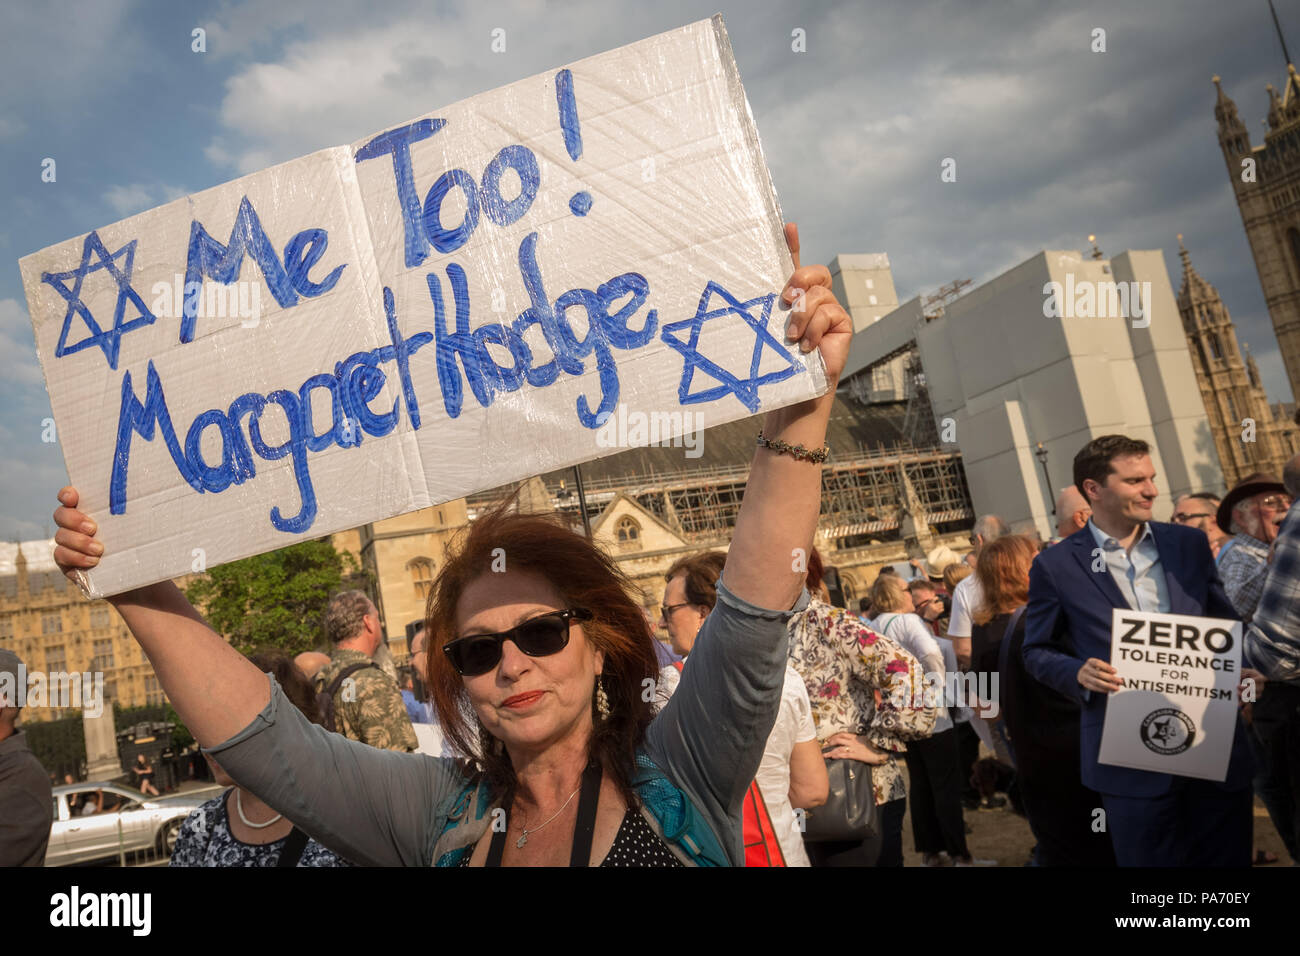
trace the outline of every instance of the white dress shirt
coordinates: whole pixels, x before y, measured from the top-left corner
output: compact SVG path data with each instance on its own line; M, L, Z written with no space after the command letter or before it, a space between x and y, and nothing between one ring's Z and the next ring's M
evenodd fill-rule
M1112 577L1129 607L1139 611L1169 613L1170 601L1168 588L1150 523L1144 523L1132 548L1126 551L1117 539L1104 533L1089 519L1087 525Z

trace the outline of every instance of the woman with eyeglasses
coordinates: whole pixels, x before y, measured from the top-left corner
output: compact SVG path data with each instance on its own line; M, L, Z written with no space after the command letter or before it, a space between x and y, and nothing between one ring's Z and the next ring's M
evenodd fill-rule
M817 741L808 693L798 672L787 662L779 712L769 735L745 814L747 866L810 866L803 842L797 815L824 804L828 795L828 775ZM717 551L708 551L679 558L665 573L666 585L662 617L668 629L673 650L684 658L672 669L683 672L703 624L718 603L718 583L728 555ZM770 839L760 839L764 832L763 814L767 815L772 831Z
M768 413L763 425L714 608L700 629L680 685L668 704L654 716L656 657L642 611L614 560L582 537L541 517L498 512L475 521L438 576L427 609L431 687L440 722L465 761L380 751L327 732L288 704L280 688L209 628L170 581L113 596L113 602L151 660L164 689L189 730L235 781L325 846L362 865L738 865L743 861L740 809L780 703L786 662L786 621L807 603L798 556L811 548L818 515L826 427L852 335L852 321L831 292L831 276L824 266L799 267L797 230L791 223L785 231L796 266L774 314L805 352L819 348L831 388L822 397ZM98 563L103 550L73 488L59 492L55 560L69 577Z

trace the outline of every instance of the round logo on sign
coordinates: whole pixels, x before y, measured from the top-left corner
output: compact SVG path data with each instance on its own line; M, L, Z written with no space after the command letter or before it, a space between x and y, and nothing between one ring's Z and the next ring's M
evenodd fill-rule
M1161 708L1150 713L1142 722L1140 731L1143 743L1151 750L1161 755L1175 755L1186 751L1193 743L1196 731L1195 725L1187 715L1175 708Z

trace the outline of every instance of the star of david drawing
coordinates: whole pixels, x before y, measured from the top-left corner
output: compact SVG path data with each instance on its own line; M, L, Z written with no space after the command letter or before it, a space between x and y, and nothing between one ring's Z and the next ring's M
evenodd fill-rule
M132 240L111 255L95 230L85 238L80 266L68 272L42 274L41 281L50 285L69 303L55 353L56 357L74 353L91 346L97 346L102 349L111 369L117 369L121 335L136 328L152 324L157 319L131 285L131 278L135 248L138 240ZM111 327L104 330L82 300L82 285L87 276L101 269L105 270L118 285L118 293ZM69 345L68 340L74 316L80 316L91 334ZM124 322L128 301L138 310L138 316ZM117 260L125 258L124 267L119 266ZM92 265L92 256L99 259ZM66 283L72 279L71 287Z
M702 294L696 314L690 319L663 325L660 339L684 357L683 375L679 388L679 401L683 404L708 402L732 394L753 414L760 406L758 391L760 386L779 382L804 369L767 327L776 294L770 293L742 302L716 282L710 280ZM740 378L699 353L698 346L703 324L711 320L725 320L729 318L741 320L756 334L747 378ZM786 362L784 368L758 375L765 346ZM715 378L720 384L691 392L696 370ZM715 296L723 300L723 304L710 308ZM688 330L690 336L684 341L678 334ZM737 334L745 326L733 321Z

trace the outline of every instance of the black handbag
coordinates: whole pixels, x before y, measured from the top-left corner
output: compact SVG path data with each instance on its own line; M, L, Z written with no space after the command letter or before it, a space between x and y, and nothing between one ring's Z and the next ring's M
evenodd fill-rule
M861 841L877 836L880 826L870 764L852 759L827 759L826 763L829 779L829 791L827 801L821 806L805 811L805 828L802 838L808 842L840 842Z

